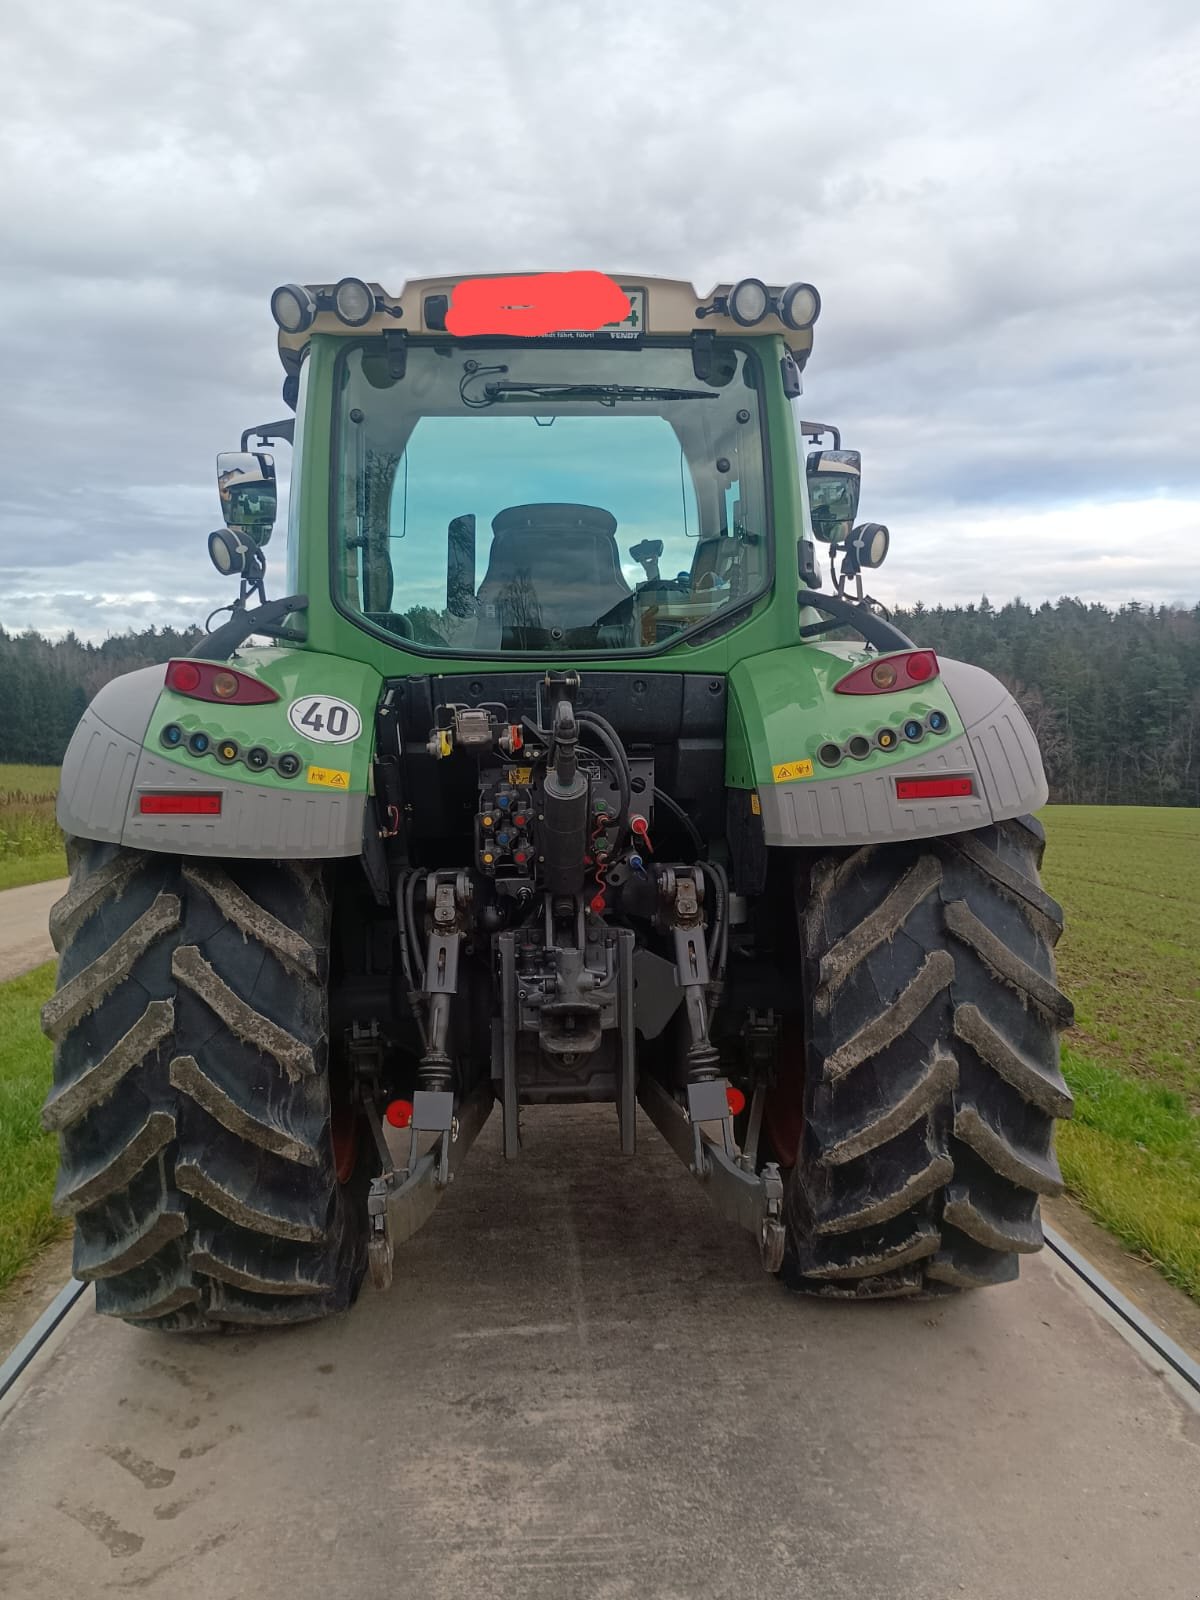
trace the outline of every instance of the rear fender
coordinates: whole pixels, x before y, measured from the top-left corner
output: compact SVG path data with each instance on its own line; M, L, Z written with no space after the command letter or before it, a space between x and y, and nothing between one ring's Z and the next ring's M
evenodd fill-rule
M383 680L363 664L312 652L270 647L245 650L224 665L269 685L280 697L265 704L243 705L200 701L166 689L164 666L148 667L114 680L99 690L76 729L64 758L57 816L67 834L139 848L182 854L253 858L330 858L360 855L374 741L374 714ZM219 796L219 811L211 815L150 814L143 810L143 796L199 794ZM320 713L334 700L353 713L331 733ZM296 756L299 768L290 778L278 765L281 756ZM260 771L246 759L250 752L266 752L267 765ZM196 755L189 746L195 736L207 738L207 749ZM230 741L237 753L229 760L217 753ZM170 745L170 728L181 729L181 740Z
M991 675L964 662L941 659L939 677L912 690L873 695L837 695L833 686L854 666L875 658L855 646L833 644L775 651L740 662L730 673L726 785L750 791L767 846L827 846L936 836L983 827L994 821L1039 809L1049 795L1034 733L1010 693ZM899 799L897 778L971 778L971 794L947 798ZM843 752L857 735L869 741L869 752L860 760ZM821 762L821 750L837 744L844 754L832 767ZM903 737L906 722L921 722L924 731L915 742ZM929 731L929 716L938 711L947 719L944 732ZM893 749L878 748L881 729L899 735Z

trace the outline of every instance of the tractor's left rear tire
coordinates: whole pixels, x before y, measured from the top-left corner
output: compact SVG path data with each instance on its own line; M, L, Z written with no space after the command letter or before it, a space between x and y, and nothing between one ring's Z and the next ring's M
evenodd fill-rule
M330 900L322 869L314 864L187 859L72 839L70 888L51 913L51 930L61 957L57 991L43 1011L43 1026L55 1043L54 1085L43 1112L44 1125L61 1136L56 1209L75 1218L75 1275L95 1281L98 1310L144 1327L173 1332L276 1325L319 1318L350 1305L365 1270L365 1175L336 1160L332 1134L327 992Z

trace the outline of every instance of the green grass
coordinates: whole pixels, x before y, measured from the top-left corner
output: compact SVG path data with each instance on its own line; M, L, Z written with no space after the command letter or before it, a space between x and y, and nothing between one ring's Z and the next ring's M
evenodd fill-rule
M0 1292L45 1244L64 1233L67 1225L52 1215L50 1204L56 1174L57 1141L40 1128L40 1110L51 1079L51 1047L40 1031L38 1010L54 989L55 965L51 962L22 977L0 986Z
M0 765L0 890L65 876L66 864L61 835L55 819L55 800L59 779L59 768L52 766Z
M1068 1187L1091 1214L1132 1250L1155 1262L1170 1281L1200 1299L1200 810L1054 806L1041 813L1049 837L1043 879L1064 907L1067 928L1058 950L1059 978L1076 1005L1076 1026L1068 1036L1063 1070L1076 1097L1076 1118L1059 1126L1058 1153Z
M1054 806L1041 813L1048 837L1043 876L1047 889L1063 903L1068 923L1058 953L1060 976L1076 1007L1076 1026L1071 1042L1077 1053L1154 1083L1176 1089L1200 1112L1200 810Z

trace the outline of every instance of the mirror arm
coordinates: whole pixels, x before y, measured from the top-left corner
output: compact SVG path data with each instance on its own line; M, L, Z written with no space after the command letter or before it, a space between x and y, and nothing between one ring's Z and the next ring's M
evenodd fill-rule
M278 421L266 423L248 428L241 435L241 450L244 454L250 450L249 442L252 436L257 437L260 446L264 446L273 440L280 439L294 446L295 417Z
M228 621L203 638L187 653L191 656L212 660L225 660L251 635L258 633L290 642L303 642L307 635L304 631L283 626L288 615L308 608L307 594L297 594L270 601L249 610L237 604Z
M800 626L800 636L807 638L823 634L840 625L848 625L860 634L868 643L885 652L915 649L915 644L901 630L864 606L841 597L802 590L798 594L799 605L813 608L832 618L831 622Z

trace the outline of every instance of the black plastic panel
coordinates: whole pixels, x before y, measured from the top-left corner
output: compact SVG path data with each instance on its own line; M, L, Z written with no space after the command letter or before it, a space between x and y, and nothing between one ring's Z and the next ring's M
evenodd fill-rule
M656 783L683 806L707 838L724 832L724 754L727 696L726 680L711 675L655 672L583 672L577 702L578 708L599 713L613 725L632 755L653 756ZM407 757L420 756L435 721L437 705L499 702L507 707L511 721L538 716L542 671L506 671L405 677L392 680L398 729ZM406 789L420 816L419 829L439 832L451 822L448 813L435 820L437 810L449 801L449 813L455 816L467 797L444 794L441 764L416 761L407 760Z

